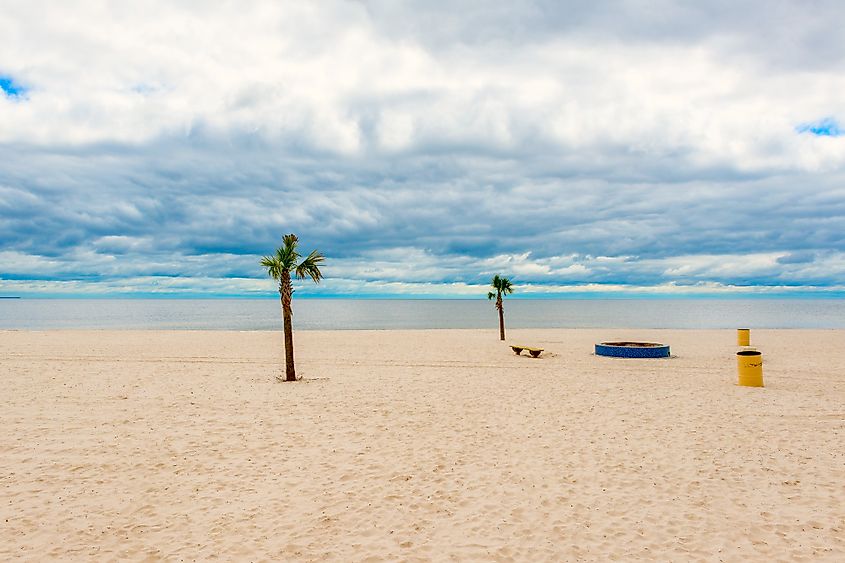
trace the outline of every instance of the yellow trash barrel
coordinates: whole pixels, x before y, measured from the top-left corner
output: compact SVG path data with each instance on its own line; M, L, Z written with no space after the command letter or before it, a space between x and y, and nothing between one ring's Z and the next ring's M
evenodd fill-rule
M763 383L762 364L763 364L762 355L759 351L749 350L737 351L738 373L738 384L741 386L764 387Z
M750 329L744 328L740 328L742 329L737 329L737 346L750 346Z

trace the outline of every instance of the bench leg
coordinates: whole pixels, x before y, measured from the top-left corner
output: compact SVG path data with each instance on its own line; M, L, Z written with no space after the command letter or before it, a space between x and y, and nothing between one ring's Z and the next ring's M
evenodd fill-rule
M531 356L531 357L536 358L540 356L541 351L537 350L538 351L531 351L529 352Z
M514 347L512 347L513 350L516 355L520 355L522 350L522 348Z

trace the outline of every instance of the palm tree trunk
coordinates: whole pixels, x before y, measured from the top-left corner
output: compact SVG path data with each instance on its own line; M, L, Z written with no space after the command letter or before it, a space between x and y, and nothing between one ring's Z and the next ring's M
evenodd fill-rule
M284 334L285 346L286 368L286 381L296 381L295 367L294 362L293 339L292 320L290 311L286 311L284 314Z
M296 381L294 358L293 333L292 324L292 308L291 304L292 298L292 287L289 272L285 271L282 276L281 291L280 291L282 303L286 370L286 381Z
M503 304L500 293L497 297L497 301L496 305L498 310L499 316L500 338L501 342L505 340L505 329L504 325Z

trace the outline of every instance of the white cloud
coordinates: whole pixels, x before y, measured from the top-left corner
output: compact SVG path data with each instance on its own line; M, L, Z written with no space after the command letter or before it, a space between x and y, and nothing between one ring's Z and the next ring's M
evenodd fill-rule
M344 156L370 151L421 150L433 143L518 150L527 143L546 142L568 151L608 151L618 146L647 159L688 151L692 165L726 165L750 172L769 169L832 170L843 166L843 140L795 135L795 124L825 115L845 116L845 101L834 93L845 89L844 73L773 68L746 53L727 58L718 39L704 39L690 43L585 41L580 34L549 34L523 45L506 45L493 41L440 51L429 50L420 38L385 36L378 24L378 10L341 2L265 2L244 6L216 1L193 6L149 1L144 12L87 2L51 3L49 11L37 4L17 2L8 7L0 25L12 66L6 69L32 87L28 103L0 102L0 141L37 144L111 142L144 143L165 135L185 136L201 131L255 134L271 142L303 143Z
M659 287L672 283L836 286L845 245L845 138L798 134L795 125L827 117L845 122L845 40L840 32L845 14L835 2L818 1L812 10L794 3L616 3L595 5L573 2L343 2L147 2L138 5L76 0L64 3L11 0L0 14L0 73L29 88L24 101L0 95L0 239L4 250L0 276L85 284L149 283L172 276L176 281L157 288L214 287L253 291L227 279L257 277L256 256L271 249L283 232L293 231L331 257L326 291L442 291L460 292L485 284L492 273L505 273L538 287ZM813 254L815 262L789 263L777 259L793 252Z

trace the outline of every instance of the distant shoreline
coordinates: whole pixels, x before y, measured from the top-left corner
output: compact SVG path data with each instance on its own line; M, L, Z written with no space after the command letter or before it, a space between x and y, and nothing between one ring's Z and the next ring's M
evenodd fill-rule
M21 299L21 297L19 296L0 296L0 299Z
M809 328L814 329L845 328L845 300L542 300L514 299L505 304L506 328L687 328L696 329L719 328ZM18 300L3 300L0 328L45 330L66 328L89 329L277 330L281 324L278 300L45 300L22 297ZM340 300L302 299L294 302L294 325L296 330L477 329L483 329L497 326L494 307L486 300Z

